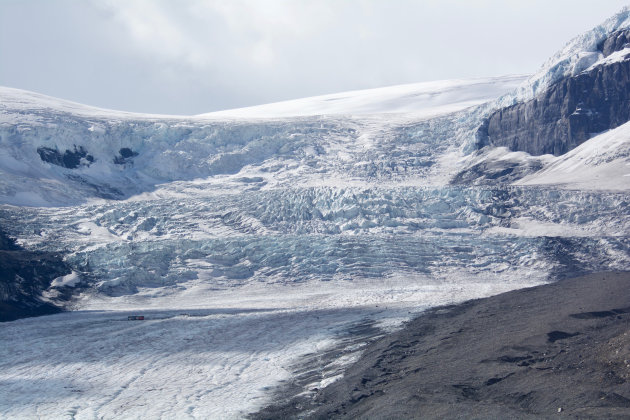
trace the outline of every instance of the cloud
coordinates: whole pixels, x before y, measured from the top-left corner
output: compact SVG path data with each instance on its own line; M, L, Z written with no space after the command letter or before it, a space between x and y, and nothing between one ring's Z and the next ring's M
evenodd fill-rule
M96 105L136 111L175 113L196 113L328 93L420 81L531 72L573 36L595 25L625 4L624 0L581 1L577 0L529 0L507 2L495 0L230 0L30 0L0 0L0 84L34 90ZM570 9L570 18L558 19Z
M192 67L202 67L207 65L208 60L206 48L194 35L192 31L186 29L185 20L194 16L184 15L182 19L175 19L177 9L172 1L170 7L166 2L145 0L122 1L112 0L93 0L92 5L108 12L110 17L119 24L121 28L127 32L130 40L134 43L138 50L145 54L164 59L182 62Z
M130 39L143 54L152 55L157 59L177 61L195 69L210 68L219 60L235 59L243 63L269 67L273 65L287 40L304 39L315 35L324 28L333 16L330 2L313 2L284 0L270 1L234 0L230 1L210 0L192 0L181 2L158 0L93 0L93 6L108 12L111 18L129 35Z

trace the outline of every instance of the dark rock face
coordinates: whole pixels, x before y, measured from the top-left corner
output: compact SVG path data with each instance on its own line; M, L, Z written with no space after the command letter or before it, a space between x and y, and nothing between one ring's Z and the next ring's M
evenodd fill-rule
M73 151L68 149L63 153L56 149L45 147L39 147L37 151L42 161L70 169L75 169L82 165L81 159L85 159L87 162L87 166L95 161L94 157L87 152L82 146L75 146Z
M543 165L537 161L532 161L524 162L505 160L494 160L488 159L482 162L466 168L455 175L451 180L451 184L458 185L495 185L498 183L510 183L522 178L528 174L542 169Z
M132 162L132 159L137 156L138 156L138 153L133 151L132 149L128 148L124 147L126 148L121 148L119 151L119 156L114 157L114 163L117 164L121 165Z
M602 52L605 57L613 53L614 52L619 51L627 47L630 42L630 30L624 30L620 31L617 31L610 35L605 41L598 45L598 49Z
M596 134L619 126L630 120L630 56L623 61L600 66L589 71L560 81L532 100L495 111L479 129L480 146L488 145L505 146L514 151L524 151L534 155L550 154L561 155L574 148ZM630 31L622 31L614 34L601 44L600 48L608 55L625 47L630 37Z
M61 308L49 302L45 302L41 298L42 291L48 288L53 280L57 277L65 275L71 272L68 266L64 263L59 255L43 252L32 252L24 249L17 245L0 230L0 322L13 320L26 317L50 314L60 312Z

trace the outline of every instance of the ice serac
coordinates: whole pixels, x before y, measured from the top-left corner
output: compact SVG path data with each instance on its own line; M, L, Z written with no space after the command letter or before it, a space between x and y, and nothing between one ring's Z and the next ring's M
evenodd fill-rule
M577 74L562 78L551 85L531 99L496 110L484 121L478 133L483 145L504 146L513 151L522 151L535 155L550 154L561 155L581 144L596 134L619 126L630 120L630 37L630 29L622 29L614 31L597 44L597 51L580 51L576 67L587 67Z

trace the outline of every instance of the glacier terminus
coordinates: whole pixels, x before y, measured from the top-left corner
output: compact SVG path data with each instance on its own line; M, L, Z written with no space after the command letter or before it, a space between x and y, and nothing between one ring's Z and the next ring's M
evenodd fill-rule
M335 381L359 355L367 342L399 327L414 315L430 307L492 295L584 273L630 269L630 128L627 97L602 93L610 79L630 81L630 14L627 10L571 42L534 75L431 82L344 93L186 117L128 113L94 108L17 89L0 88L0 247L10 277L0 284L1 304L32 315L42 308L55 313L0 323L0 418L241 418L266 406L287 383L299 384L305 396ZM557 112L545 126L534 124L542 98ZM10 258L39 262L27 270L15 265ZM587 104L571 86L592 89ZM127 321L135 314L145 316L144 322Z

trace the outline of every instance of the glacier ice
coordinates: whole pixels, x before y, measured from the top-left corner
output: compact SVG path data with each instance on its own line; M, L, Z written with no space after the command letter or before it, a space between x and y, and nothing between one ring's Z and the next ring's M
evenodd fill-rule
M53 301L70 288L74 298L62 302L74 311L38 320L27 319L1 326L11 345L0 349L0 392L14 403L0 402L0 416L120 416L123 411L130 416L241 417L268 401L272 388L293 376L292 365L301 355L333 349L350 363L366 340L426 307L480 297L588 271L627 270L630 266L630 200L623 180L612 186L592 181L584 190L572 168L583 165L623 175L628 157L626 126L587 141L573 153L560 158L527 156L496 149L475 152L475 131L491 105L468 108L489 98L474 82L444 84L446 93L421 91L424 109L409 110L411 91L386 90L373 95L374 104L364 104L365 91L342 97L351 112L316 116L327 105L313 100L308 115L290 116L303 101L254 110L260 115L180 117L130 114L92 108L12 89L0 88L0 226L26 248L62 254L73 273L56 279L44 296ZM465 166L491 162L530 163L522 183L512 185L503 178L454 185L452 180ZM339 366L326 366L320 379L310 387L315 388L338 378ZM493 94L506 93L516 78L496 79ZM126 324L127 314L145 313L148 322ZM348 333L358 325L370 325L371 336ZM560 189L547 174L567 174Z

